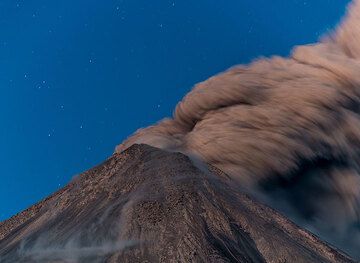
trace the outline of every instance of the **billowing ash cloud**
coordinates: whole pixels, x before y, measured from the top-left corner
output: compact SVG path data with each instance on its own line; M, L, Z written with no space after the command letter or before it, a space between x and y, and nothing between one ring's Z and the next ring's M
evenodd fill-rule
M360 242L359 202L360 198L360 11L360 0L356 0L350 6L346 17L335 32L316 44L296 47L289 58L274 57L269 59L260 59L247 66L236 66L199 84L178 103L173 118L163 120L157 124L140 130L117 147L116 151L120 152L135 143L143 143L169 150L176 150L199 158L225 171L242 186L265 198L266 202L279 209L299 223L356 256L360 257L358 249Z

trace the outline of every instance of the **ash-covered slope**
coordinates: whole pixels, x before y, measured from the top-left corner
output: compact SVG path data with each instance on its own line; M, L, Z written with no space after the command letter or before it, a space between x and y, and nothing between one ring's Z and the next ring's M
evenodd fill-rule
M183 154L166 152L146 145L134 145L122 153L115 154L103 164L81 175L63 189L38 204L0 224L0 262L172 262L329 262L353 262L350 258L333 249L308 232L300 228L273 210L258 203L235 189L229 178L219 170L212 168L212 174L204 172L198 168Z

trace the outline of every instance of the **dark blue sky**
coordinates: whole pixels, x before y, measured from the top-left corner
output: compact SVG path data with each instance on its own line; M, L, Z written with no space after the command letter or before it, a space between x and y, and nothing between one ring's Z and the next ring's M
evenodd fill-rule
M0 156L1 173L0 194L0 221L36 202L63 186L75 175L102 161L112 154L114 147L139 127L146 126L162 118L170 115L177 102L196 83L235 64L246 63L259 56L268 56L274 54L287 55L293 45L315 42L317 38L335 25L343 14L348 0L228 0L224 1L206 0L151 1L147 0L63 0L59 1L51 0L1 0L0 5Z

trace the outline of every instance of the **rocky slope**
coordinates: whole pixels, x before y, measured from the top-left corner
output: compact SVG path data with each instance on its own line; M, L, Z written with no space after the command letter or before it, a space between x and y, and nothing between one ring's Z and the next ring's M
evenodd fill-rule
M210 172L197 168L184 154L167 152L145 145L134 145L124 152L115 154L105 162L77 177L67 186L41 202L0 224L0 262L8 263L13 262L271 262L275 263L296 262L353 262L350 258L319 240L317 237L300 228L273 210L257 202L234 187L232 181L222 172L212 167Z

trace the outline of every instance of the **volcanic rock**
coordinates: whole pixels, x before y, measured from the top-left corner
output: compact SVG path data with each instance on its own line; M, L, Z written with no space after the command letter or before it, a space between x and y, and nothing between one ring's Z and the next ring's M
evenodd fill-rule
M241 192L240 188L226 174L211 166L207 168L196 165L186 156L180 153L168 152L144 144L132 146L122 153L116 153L102 164L76 177L65 187L39 203L5 221L0 224L0 263L21 262L192 262L269 262L274 263L297 262L354 262L346 255L325 243L309 232L299 227L277 212Z

